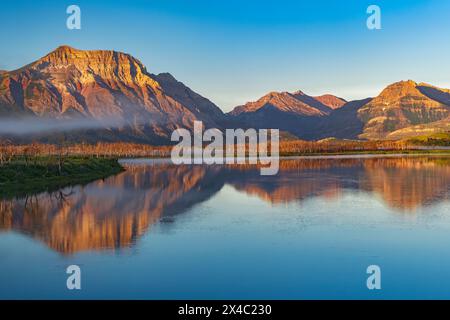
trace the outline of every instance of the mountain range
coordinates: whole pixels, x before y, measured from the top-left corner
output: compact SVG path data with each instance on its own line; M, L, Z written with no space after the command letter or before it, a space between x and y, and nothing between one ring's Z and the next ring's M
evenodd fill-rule
M450 90L412 81L401 81L387 86L377 97L351 101L329 94L318 96L310 96L299 90L295 92L271 92L257 100L236 107L226 115L217 105L192 90L168 73L151 74L139 60L128 54L114 51L100 50L80 50L67 46L61 46L45 56L17 70L0 72L0 124L8 121L17 127L24 126L24 119L45 123L50 120L55 121L95 121L99 125L94 127L84 127L65 133L65 138L74 141L121 141L157 144L164 144L170 141L171 132L177 128L192 129L194 120L201 120L207 128L276 128L304 140L316 140L331 137L343 139L398 139L424 134L450 131ZM34 140L53 141L58 135L44 130L40 133L19 135L1 131L2 137L20 141ZM104 119L115 119L111 123Z

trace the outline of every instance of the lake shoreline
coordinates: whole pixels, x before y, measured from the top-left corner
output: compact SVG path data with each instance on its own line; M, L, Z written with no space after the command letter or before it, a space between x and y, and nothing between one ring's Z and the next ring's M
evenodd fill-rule
M85 185L96 180L103 179L120 173L127 170L121 165L134 159L138 161L145 159L152 161L168 161L171 157L144 157L134 156L115 158L109 158L86 156L67 156L59 173L58 156L38 156L33 159L26 159L23 157L18 157L9 163L0 166L0 199L8 199L46 192L56 191L62 188L78 185ZM410 150L400 152L396 150L389 151L369 152L306 153L287 154L283 153L280 154L280 159L284 160L295 159L321 159L381 157L424 156L450 156L450 150L442 149L428 149L426 150Z
M394 155L398 156L417 155L438 155L445 156L450 155L450 149L415 149L411 150L399 150L377 151L354 151L332 152L323 152L301 153L294 153L280 152L279 157L282 158L311 157L324 157L347 156L358 156L365 155L369 156L374 155L380 156L387 155L385 156ZM127 157L119 157L119 159L170 159L170 156L135 156L131 155Z
M27 159L23 157L18 157L0 166L0 198L5 199L35 194L42 192L51 192L66 187L77 185L82 185L117 174L125 170L115 158L99 158L75 156L69 156L63 160L55 156L48 157L37 157L33 159Z
M170 160L118 160L128 170L109 178L51 193L44 192L33 196L0 201L0 243L3 259L0 265L0 281L5 289L0 291L0 296L8 299L33 298L73 298L74 292L66 289L66 267L74 264L80 266L88 284L78 294L80 299L128 298L133 299L200 299L210 292L214 292L217 298L246 298L256 292L259 298L335 298L343 292L347 298L364 298L372 293L365 288L366 278L354 282L354 269L364 276L368 265L381 265L400 276L409 262L418 263L411 276L431 278L429 282L420 282L420 291L409 289L413 285L402 277L388 292L381 292L386 299L404 294L405 285L413 298L419 293L437 298L449 295L450 278L442 277L440 271L450 269L450 256L445 244L450 241L450 156L353 155L338 159L330 157L280 160L280 173L273 176L262 176L253 165L174 165ZM321 287L325 276L329 286L337 289L331 293ZM233 256L221 255L216 252L233 252ZM115 280L112 286L104 284L110 278ZM29 288L21 289L25 282L31 284ZM245 275L245 284L238 276ZM166 290L176 284L176 290ZM411 253L418 254L410 260Z

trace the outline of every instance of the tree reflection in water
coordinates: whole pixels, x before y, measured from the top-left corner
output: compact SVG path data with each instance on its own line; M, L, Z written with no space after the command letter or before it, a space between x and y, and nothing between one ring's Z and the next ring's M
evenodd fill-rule
M0 201L0 230L16 230L44 242L51 248L63 254L70 254L81 251L111 249L129 247L155 223L173 221L175 216L212 197L221 190L225 184L230 185L240 192L255 196L273 205L300 202L312 197L321 197L338 200L344 192L363 192L377 195L394 211L412 213L425 206L448 200L450 185L450 158L435 156L401 157L294 159L288 159L280 161L280 172L275 176L261 176L258 167L249 165L221 166L176 166L166 162L144 162L134 161L126 164L127 171L107 179L94 182L88 185L66 188L57 192L32 195L19 199Z

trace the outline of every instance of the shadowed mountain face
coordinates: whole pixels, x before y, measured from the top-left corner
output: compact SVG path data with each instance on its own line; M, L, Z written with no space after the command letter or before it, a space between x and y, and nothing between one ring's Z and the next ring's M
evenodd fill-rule
M194 120L202 120L207 127L221 127L218 123L223 117L222 111L210 101L198 95L168 74L153 75L148 72L141 62L128 54L112 51L83 51L66 46L62 46L44 57L18 70L2 73L0 77L0 117L17 119L23 117L66 119L97 119L101 123L103 119L115 119L116 126L106 125L95 132L82 132L74 135L80 139L93 140L127 140L153 143L167 140L173 130L180 127L191 128Z
M396 213L413 213L426 206L449 200L450 190L450 160L445 157L430 156L403 158L389 157L332 159L332 158L281 160L279 174L275 176L261 176L258 168L252 165L216 166L176 166L168 163L144 162L130 162L125 164L127 171L116 176L81 187L68 188L52 194L45 193L22 199L0 201L0 231L15 230L40 240L56 251L67 254L88 250L119 249L132 246L153 224L164 223L170 228L171 223L177 223L177 216L208 200L214 201L214 196L227 184L239 191L273 205L301 203L312 198L321 198L326 201L338 201L345 193L357 197L362 193L378 197Z
M359 135L363 132L364 124L358 116L358 110L372 100L371 98L367 98L367 99L350 101L346 103L338 109L332 111L329 116L321 119L317 124L316 128L310 133L310 137L317 139L322 139L330 137L333 137L341 139L357 139Z

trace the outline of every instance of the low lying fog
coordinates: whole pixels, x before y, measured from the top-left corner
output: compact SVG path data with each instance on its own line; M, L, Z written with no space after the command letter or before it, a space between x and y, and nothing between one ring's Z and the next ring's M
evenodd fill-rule
M24 118L22 119L0 119L0 135L22 135L46 133L66 131L86 130L91 129L117 128L126 124L122 119L114 118L90 119L85 118L65 119L43 118Z

